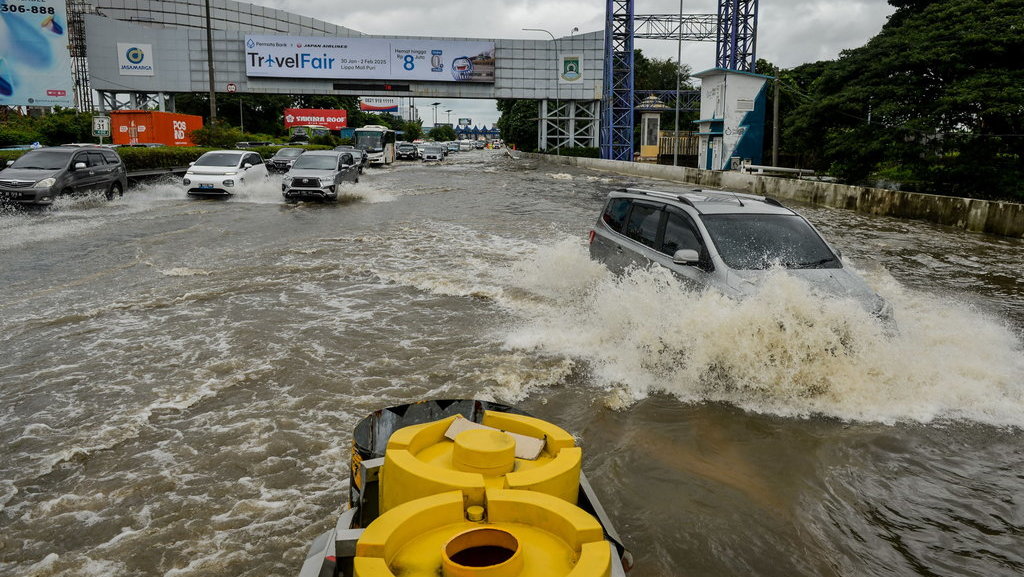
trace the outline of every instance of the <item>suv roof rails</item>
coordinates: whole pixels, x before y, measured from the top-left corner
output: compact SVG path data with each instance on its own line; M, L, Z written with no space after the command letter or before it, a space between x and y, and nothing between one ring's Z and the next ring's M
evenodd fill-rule
M681 202L690 206L701 213L699 209L691 200L682 194L634 188L625 188L625 192L674 200Z

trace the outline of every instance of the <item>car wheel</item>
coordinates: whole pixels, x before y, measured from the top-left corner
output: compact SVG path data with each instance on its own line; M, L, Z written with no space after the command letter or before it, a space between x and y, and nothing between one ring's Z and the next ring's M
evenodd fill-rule
M121 184L118 182L113 182L106 194L106 200L113 200L115 196L119 197L123 197L123 192Z

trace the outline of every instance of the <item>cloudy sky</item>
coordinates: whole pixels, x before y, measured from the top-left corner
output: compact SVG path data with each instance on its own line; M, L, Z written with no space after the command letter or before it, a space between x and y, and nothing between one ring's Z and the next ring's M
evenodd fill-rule
M248 0L255 3L313 17L370 34L497 39L547 39L547 34L525 31L521 28L544 28L559 36L568 36L575 27L581 32L604 30L605 0L452 0L435 2L420 0L391 0L372 2L339 2L335 0ZM757 56L785 68L809 62L837 58L841 50L858 47L878 33L893 9L883 0L759 0ZM452 123L459 117L471 117L474 124L492 125L499 115L493 101L441 100L440 111L451 109ZM682 48L682 61L695 72L714 67L715 42L684 42ZM677 55L677 42L662 40L636 40L636 46L649 56L674 60ZM635 3L636 15L679 14L679 0L640 0ZM687 14L713 14L717 12L717 0L683 0L682 13ZM425 125L433 124L433 111L428 105L434 99L417 99Z

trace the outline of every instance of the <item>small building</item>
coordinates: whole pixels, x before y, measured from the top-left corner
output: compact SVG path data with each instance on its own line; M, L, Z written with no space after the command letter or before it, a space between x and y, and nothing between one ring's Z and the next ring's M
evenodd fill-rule
M755 165L762 164L767 80L773 77L763 75L721 68L715 68L692 75L701 80L700 120L693 121L699 126L698 168L710 170L723 170L736 169L733 159L746 160Z

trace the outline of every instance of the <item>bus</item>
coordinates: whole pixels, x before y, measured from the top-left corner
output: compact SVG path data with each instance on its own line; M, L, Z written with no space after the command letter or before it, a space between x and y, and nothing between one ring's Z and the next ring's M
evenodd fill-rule
M395 147L396 141L396 132L384 126L378 125L367 125L360 128L356 128L354 132L354 146L367 151L368 163L385 165L393 163L396 155Z
M319 125L294 125L289 128L289 142L305 141L307 142L317 136L331 135L330 131L327 127Z

